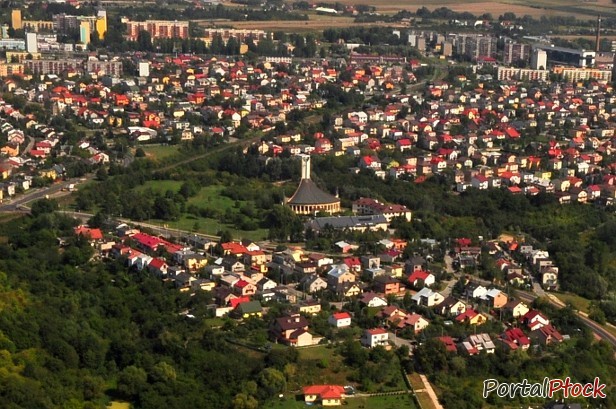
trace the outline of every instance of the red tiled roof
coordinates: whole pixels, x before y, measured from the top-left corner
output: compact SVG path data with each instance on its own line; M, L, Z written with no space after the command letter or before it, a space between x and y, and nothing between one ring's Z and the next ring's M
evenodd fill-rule
M101 240L103 237L102 231L100 229L96 228L92 229L84 226L79 226L74 229L75 234L77 235L81 235L91 240Z
M313 385L302 388L305 395L318 395L322 399L340 399L344 393L344 387L337 385Z

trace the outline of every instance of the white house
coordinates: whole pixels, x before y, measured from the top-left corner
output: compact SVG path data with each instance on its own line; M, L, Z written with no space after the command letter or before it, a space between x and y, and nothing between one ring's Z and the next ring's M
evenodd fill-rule
M437 305L444 301L444 296L438 293L431 290L430 288L424 287L424 288L411 297L413 301L417 303L417 305L424 305L430 307Z
M369 348L373 348L380 345L385 346L388 342L388 333L385 329L379 328L369 329L365 330L360 340L361 344Z
M339 312L331 315L328 319L328 323L333 326L337 328L341 328L348 327L351 325L351 319L352 319L351 315L347 312Z

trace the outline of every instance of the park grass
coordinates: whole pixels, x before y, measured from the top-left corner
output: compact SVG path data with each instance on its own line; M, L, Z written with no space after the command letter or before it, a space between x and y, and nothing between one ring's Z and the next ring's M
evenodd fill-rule
M590 304L590 300L574 294L570 293L564 293L556 292L552 294L566 304L572 304L573 308L579 311L587 313L589 312Z
M151 190L156 193L165 194L166 191L170 190L174 192L178 192L183 183L182 181L164 180L151 180L136 188L139 191Z
M202 187L196 196L192 197L188 200L188 204L193 204L199 206L203 206L217 209L223 211L234 206L235 205L235 201L221 194L221 193L225 186L215 185ZM238 201L242 204L246 202Z
M427 392L420 392L415 394L417 401L418 399L419 404L422 409L436 409L436 408L430 397Z
M407 377L414 391L415 390L424 389L424 385L418 373L412 373L407 375Z
M298 360L296 373L290 382L289 390L296 390L306 385L315 384L332 384L345 385L349 383L348 378L352 371L343 361L343 357L338 354L334 348L329 348L326 346L315 346L317 347L303 348L298 350L300 355Z
M106 407L109 409L130 409L130 404L126 402L113 401Z
M156 219L150 219L145 222L166 227L173 236L175 230L192 231L207 235L216 235L220 231L225 230L229 231L234 239L239 239L243 238L255 241L261 241L268 237L268 230L264 229L250 230L251 231L237 229L232 224L221 223L218 219L205 218L187 214L182 214L179 220L173 221L167 221Z
M347 409L358 409L362 408L369 409L373 408L378 409L416 409L417 406L413 400L411 395L405 394L399 395L382 396L362 397L350 397L346 399L346 404L343 406Z
M218 219L208 218L186 213L180 216L179 220L173 221L165 221L157 219L151 219L146 222L162 226L166 225L172 235L174 230L192 231L208 235L217 235L218 231L227 230L232 234L234 239L238 239L243 238L255 241L267 239L268 233L267 229L245 230L237 229L233 224L222 222ZM201 208L208 208L215 209L222 213L230 209L235 213L239 211L236 207L236 201L221 194L225 186L219 185L209 185L201 188L197 195L188 199L187 205L194 205ZM136 188L141 191L150 190L162 194L169 190L177 193L184 182L171 180L150 180L143 185ZM237 201L237 205L241 206L247 203L246 201Z
M179 154L178 145L142 145L140 146L146 154L146 157L155 161L161 161Z
M403 395L382 396L360 397L359 396L349 397L344 400L343 407L347 409L417 409L417 406L410 395L402 394ZM289 396L282 399L273 400L265 404L265 409L304 409L308 407L303 401L300 395L295 396Z

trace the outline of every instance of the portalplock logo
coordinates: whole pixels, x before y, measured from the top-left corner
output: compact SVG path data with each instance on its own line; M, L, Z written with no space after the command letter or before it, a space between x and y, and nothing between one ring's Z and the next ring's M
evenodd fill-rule
M546 377L542 383L530 383L525 379L519 383L512 383L500 382L495 379L486 379L483 383L483 396L485 400L492 392L502 398L508 397L513 398L517 396L524 397L533 397L549 399L553 398L555 394L562 392L562 398L569 398L583 397L588 398L606 398L604 390L606 385L601 383L597 376L593 382L584 384L571 382L571 378L559 379L550 379Z

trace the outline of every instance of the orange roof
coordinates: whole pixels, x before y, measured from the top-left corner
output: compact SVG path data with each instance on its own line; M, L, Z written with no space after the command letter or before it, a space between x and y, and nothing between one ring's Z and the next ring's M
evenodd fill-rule
M337 385L314 385L310 386L307 386L303 388L304 395L318 395L322 399L340 399L344 393L344 387Z
M100 229L96 228L90 228L83 226L79 226L74 229L75 234L77 235L81 235L88 239L93 240L101 240L103 237L102 231Z

